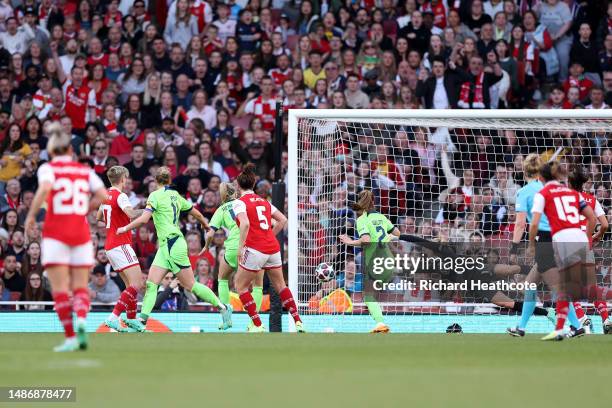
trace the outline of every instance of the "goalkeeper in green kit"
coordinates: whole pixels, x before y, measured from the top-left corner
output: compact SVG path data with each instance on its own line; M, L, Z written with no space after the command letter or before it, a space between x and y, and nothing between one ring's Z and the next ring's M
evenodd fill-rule
M229 279L237 268L238 262L238 251L240 231L235 221L232 208L233 202L237 197L237 191L233 184L229 183L221 183L219 190L222 204L215 212L210 221L209 225L211 229L207 233L204 247L202 253L207 250L214 236L214 232L221 228L227 229L229 233L224 243L224 256L219 261L219 277L218 286L219 298L223 304L229 304L230 300ZM251 293L256 305L257 312L259 312L263 297L263 280L264 270L257 272L257 273Z
M353 207L358 215L356 222L356 227L358 239L354 240L349 237L345 234L339 237L341 242L349 246L362 247L362 258L365 254L365 259L371 259L375 256L392 257L391 251L385 246L378 248L378 246L370 243L387 243L399 237L400 233L399 229L392 224L384 215L377 212L375 210L373 193L369 190L364 190L359 194L357 203ZM365 302L371 316L377 324L371 332L374 333L386 333L390 331L389 327L384 323L383 318L382 310L378 302L370 295L365 295ZM362 263L362 268L364 272L369 274L371 267Z
M149 272L146 284L146 291L142 304L140 317L142 321L134 320L127 322L130 327L139 331L145 330L147 320L155 303L160 282L167 272L171 271L178 279L183 288L190 291L200 299L211 304L219 310L223 321L221 328L225 330L231 327L231 306L223 304L211 289L195 280L188 256L187 244L179 226L181 212L187 212L196 218L204 228L208 229L207 222L201 213L175 190L170 187L171 175L169 168L164 166L159 168L156 175L156 180L160 188L149 195L143 214L126 226L119 228L117 233L125 233L147 223L152 217L155 226L159 247Z

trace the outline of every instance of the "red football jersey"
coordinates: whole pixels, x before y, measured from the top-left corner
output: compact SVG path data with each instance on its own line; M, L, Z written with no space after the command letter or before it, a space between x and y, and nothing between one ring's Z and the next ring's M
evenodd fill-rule
M87 216L89 209L90 194L104 188L104 184L91 168L85 165L75 162L69 156L58 156L48 163L42 164L38 171L38 183L48 182L52 183L52 189L47 199L47 210L42 235L46 238L51 238L72 246L82 245L90 241L90 231Z
M585 192L579 194L586 203L594 212L595 217L598 218L603 215L605 215L603 208L595 196ZM586 233L587 229L587 221L585 216L581 215L580 218L581 229ZM592 237L588 236L590 247L592 244Z
M564 229L581 228L581 223L580 219L582 210L587 205L581 198L578 192L557 182L549 182L535 195L532 208L532 212L544 213L548 217L552 235Z
M94 91L88 87L84 85L77 89L71 83L67 82L64 85L65 112L72 120L73 128L79 130L85 129L88 118L88 108L96 108L97 105Z
M280 246L275 235L272 231L271 215L278 210L266 200L252 192L248 192L239 199L234 201L233 206L234 217L241 213L246 213L249 220L250 227L245 242L245 246L256 250L265 254L273 254L280 251ZM236 219L237 224L239 225L238 219Z
M117 229L129 224L131 220L123 210L131 205L126 194L113 187L108 190L107 198L101 207L103 212L104 218L106 224L107 234L104 249L109 250L118 246L126 244L131 245L132 243L132 233L117 234Z

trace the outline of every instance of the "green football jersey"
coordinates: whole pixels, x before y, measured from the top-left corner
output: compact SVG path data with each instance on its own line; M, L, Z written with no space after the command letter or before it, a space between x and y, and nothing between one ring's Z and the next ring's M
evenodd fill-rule
M224 227L229 231L229 233L224 243L226 250L238 249L240 230L236 223L233 214L232 207L234 200L223 204L216 210L209 223L212 228L217 229Z
M357 218L356 225L358 238L368 233L371 242L387 242L391 241L390 233L395 229L394 225L383 215L377 212L371 212L367 213L365 212Z
M180 213L183 211L190 211L192 208L192 204L180 195L177 191L167 187L163 187L150 194L147 200L146 209L152 212L152 216L156 230L157 238L160 243L165 243L169 236L182 235L179 225Z

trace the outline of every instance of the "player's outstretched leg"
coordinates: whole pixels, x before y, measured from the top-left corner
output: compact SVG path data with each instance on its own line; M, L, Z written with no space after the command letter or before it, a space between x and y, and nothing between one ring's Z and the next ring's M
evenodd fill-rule
M376 323L375 327L371 331L371 333L388 333L390 330L388 326L384 322L384 320L381 306L377 301L368 296L365 301L369 313L372 318Z
M603 324L603 328L604 334L612 334L612 322L609 317L609 312L607 308L607 302L598 300L593 303L598 312L601 317Z
M128 330L122 327L120 323L120 316L125 311L133 309L135 315L135 311L134 306L138 292L137 287L130 285L122 292L112 311L105 321L104 323L106 326L119 332L127 332ZM130 319L130 315L126 318ZM135 316L132 317L134 320Z
M549 341L559 341L564 339L563 333L563 329L568 312L569 306L569 302L564 300L557 300L556 305L557 322L554 331L543 337L542 340Z
M54 303L55 303L54 307L60 321L64 329L65 337L64 343L54 348L54 351L59 352L66 352L78 350L79 347L75 335L73 323L73 313L71 300L67 291L54 291L53 294Z
M186 268L177 273L177 277L182 286L186 289L189 290L200 299L211 304L211 305L219 310L223 322L222 329L226 330L232 327L232 321L231 317L232 313L232 309L231 305L223 304L210 288L200 283L195 281L192 269L190 268Z
M304 333L305 329L300 317L294 298L290 290L286 285L283 277L282 268L279 267L267 270L268 275L272 284L279 295L283 307L292 317L295 323L296 329L298 333Z
M515 337L523 337L525 334L526 326L536 307L536 290L526 290L524 300L522 303L522 307L520 320L518 326L515 328L508 328L507 333Z

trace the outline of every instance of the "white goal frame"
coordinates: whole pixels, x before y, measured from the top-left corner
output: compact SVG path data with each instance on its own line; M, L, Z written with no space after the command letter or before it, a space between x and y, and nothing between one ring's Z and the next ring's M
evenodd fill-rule
M290 109L288 113L288 252L288 286L297 298L298 284L298 197L298 123L300 119L314 119L348 121L364 121L381 122L386 121L392 124L399 124L406 119L443 120L478 120L483 121L510 120L548 119L583 120L612 119L612 109L590 110L585 109L573 110L541 109L476 110L446 109L441 110L409 109ZM295 330L292 319L288 319L290 332Z

